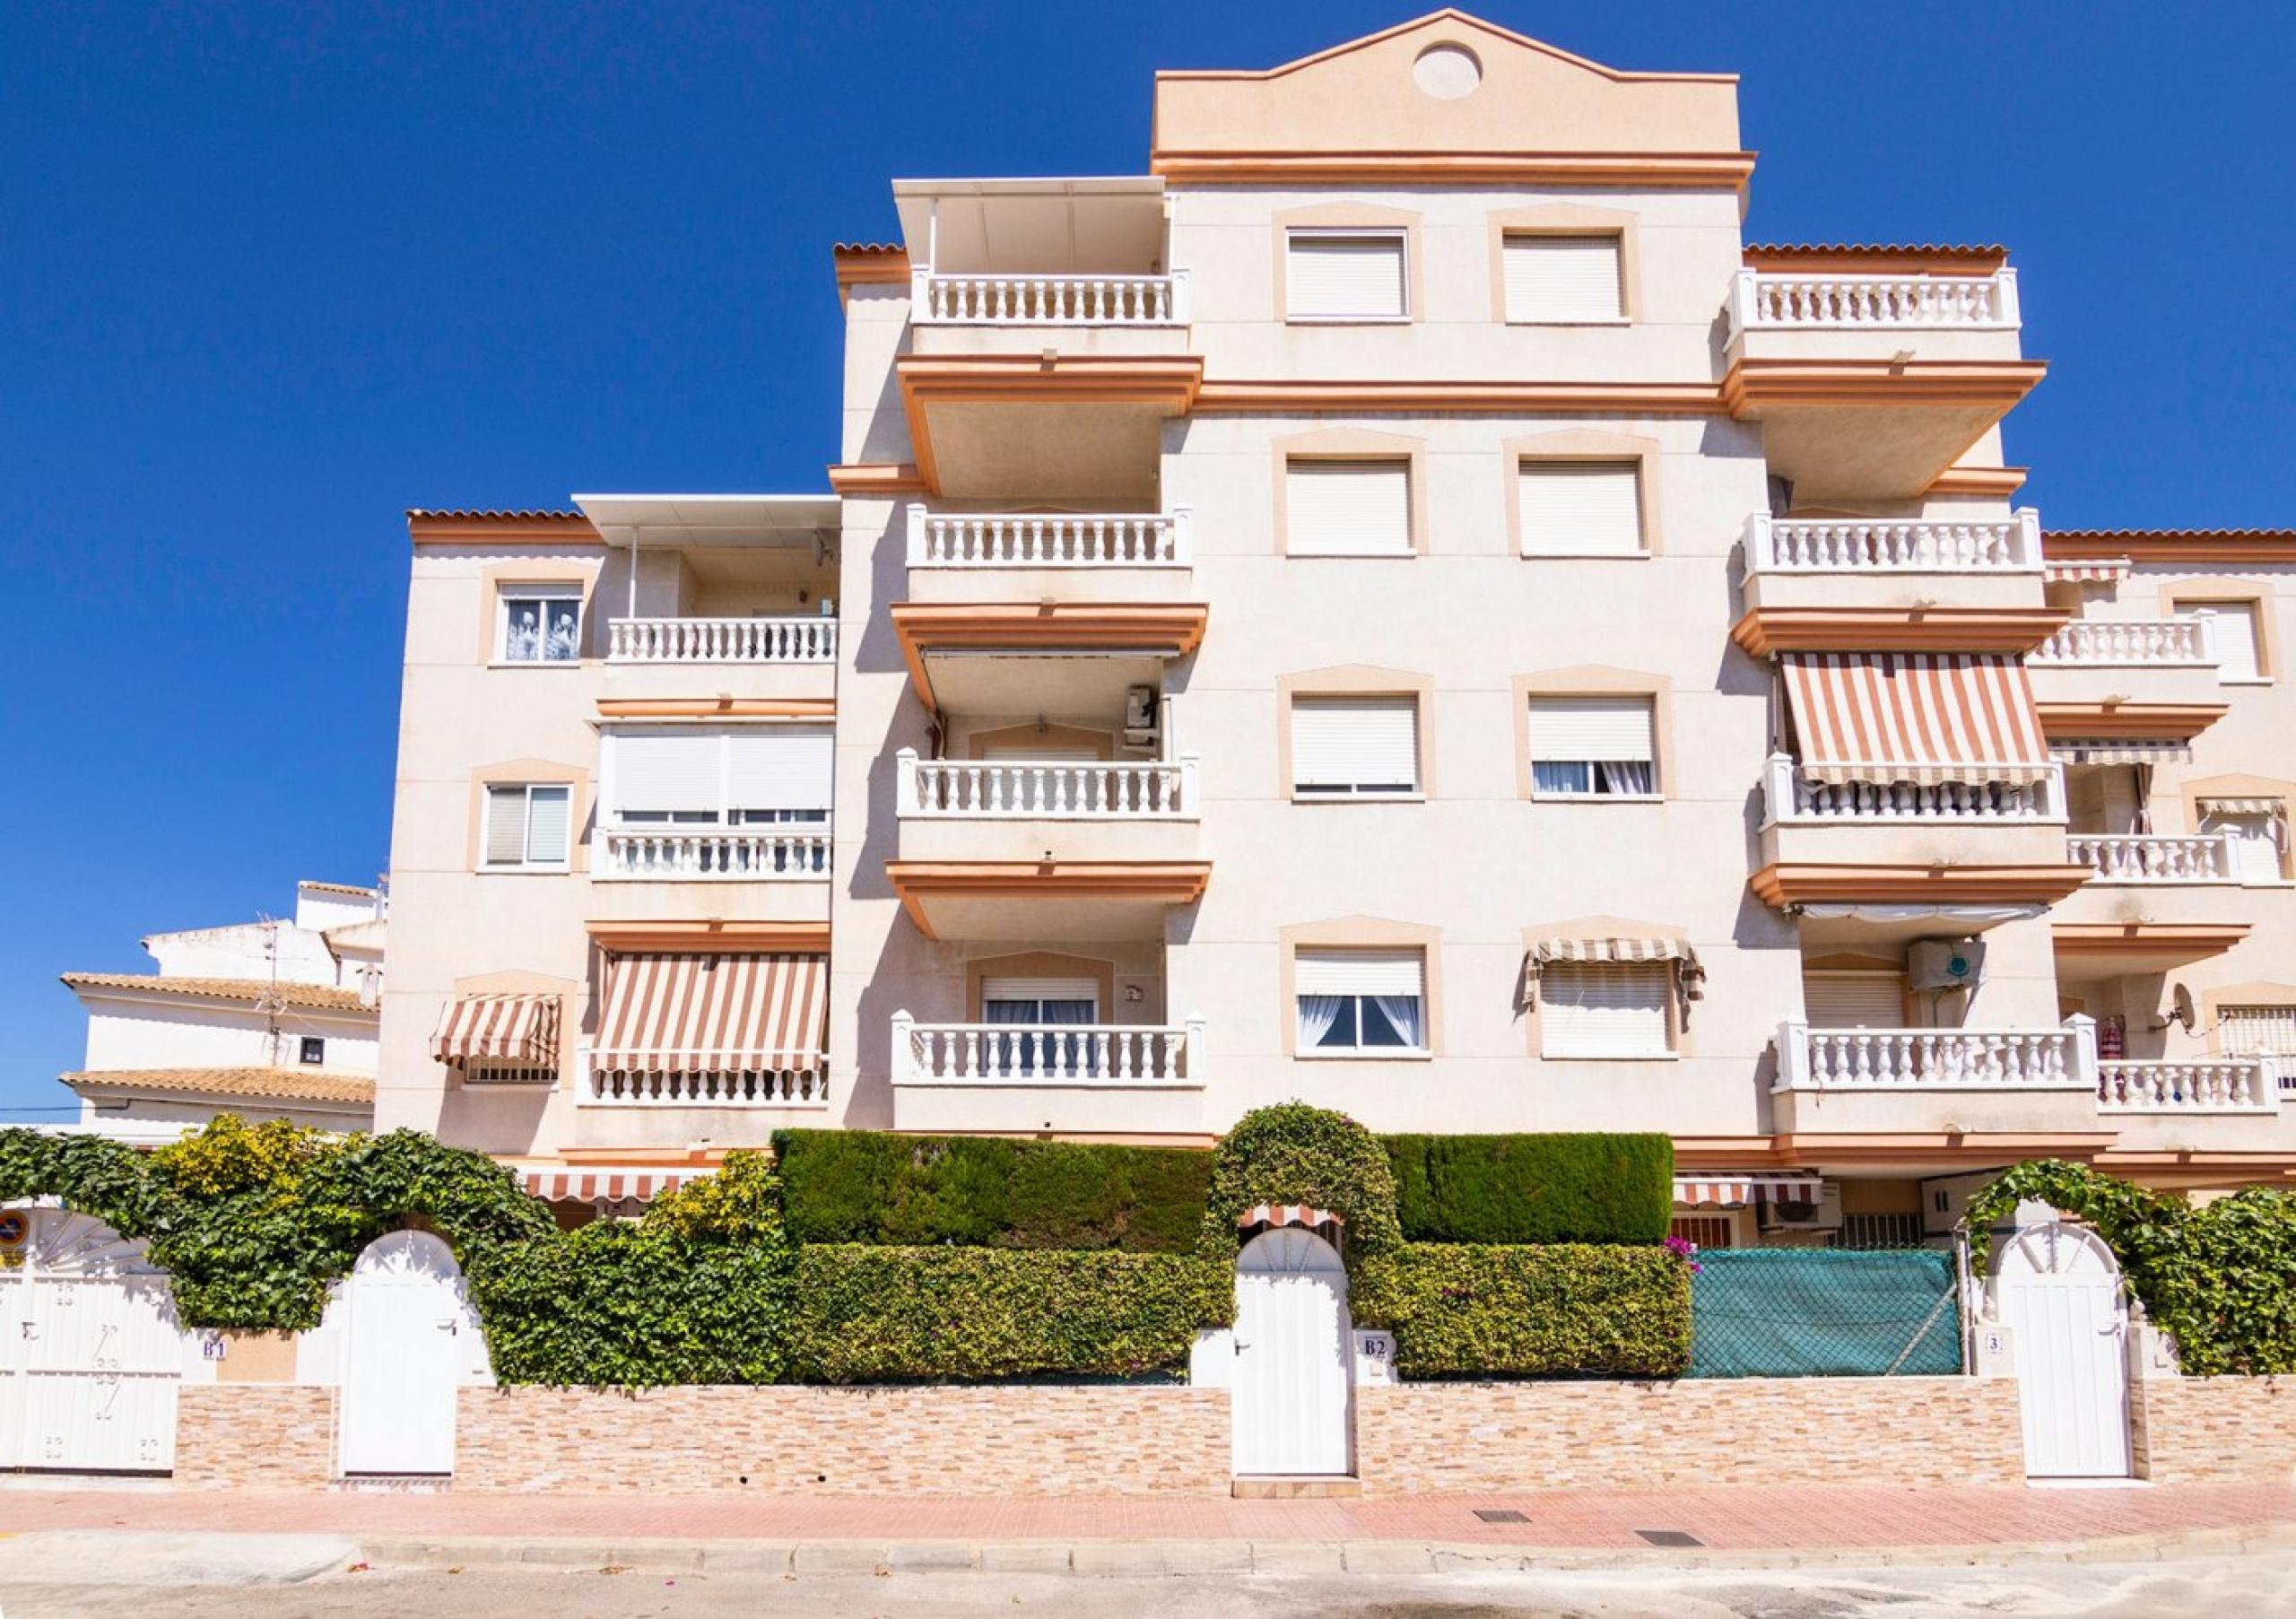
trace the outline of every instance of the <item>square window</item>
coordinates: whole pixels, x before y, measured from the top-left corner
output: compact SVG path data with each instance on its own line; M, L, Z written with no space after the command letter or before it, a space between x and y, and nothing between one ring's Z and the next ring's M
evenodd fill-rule
M1531 699L1529 717L1533 795L1536 797L1643 798L1657 796L1654 701L1646 697L1539 697Z
M1510 323L1614 323L1623 320L1622 238L1615 234L1577 236L1507 233L1501 247L1505 318Z
M305 1065L319 1065L325 1062L325 1041L323 1038L306 1036L300 1039L299 1063Z
M1419 792L1418 702L1414 697L1304 697L1294 699L1291 715L1292 784L1295 796L1305 797L1408 796Z
M2172 607L2178 617L2190 617L2205 610L2212 614L2219 682L2236 683L2258 683L2265 679L2256 605L2247 601L2179 601Z
M1296 952L1293 966L1297 1051L1302 1055L1397 1056L1427 1051L1424 953L1419 950L1304 949Z
M1521 555L1590 556L1637 556L1646 553L1639 461L1550 461L1526 457L1517 467L1519 542Z
M565 785L536 784L490 785L486 790L486 814L482 864L487 869L563 869L568 862L571 788Z
M1284 552L1293 556L1409 556L1413 553L1411 517L1410 464L1406 458L1331 459L1293 457L1285 462Z
M1671 998L1674 968L1667 962L1552 962L1541 971L1539 988L1542 1056L1552 1058L1665 1058L1672 1054Z
M1292 319L1345 321L1391 321L1407 318L1406 248L1403 231L1292 231L1286 233L1287 314Z
M499 620L496 654L499 661L516 664L572 663L579 660L581 587L572 584L504 585L499 594Z

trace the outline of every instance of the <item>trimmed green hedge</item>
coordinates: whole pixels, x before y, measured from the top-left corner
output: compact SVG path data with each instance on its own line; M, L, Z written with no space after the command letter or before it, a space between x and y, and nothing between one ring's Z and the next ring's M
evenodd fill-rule
M1109 1252L825 1244L798 1249L787 1374L791 1380L839 1383L926 1380L967 1380L1044 1374L1110 1376L1184 1369L1197 1328L1227 1323L1233 1312L1232 1268L1192 1257Z
M800 1244L847 1243L1181 1253L1195 1246L1213 1171L1213 1154L1207 1151L970 1137L935 1137L843 1130L790 1130L776 1134L789 1235Z
M1402 1240L1396 1223L1393 1173L1386 1154L1368 1129L1344 1114L1294 1101L1248 1111L1222 1139L1202 1220L1203 1252L1232 1265L1240 1216L1258 1204L1302 1203L1336 1214L1345 1231L1345 1254L1350 1266L1370 1256L1390 1250Z
M1439 1243L1530 1244L1656 1244L1666 1236L1672 1204L1673 1145L1667 1135L1587 1133L1496 1135L1397 1135L1380 1137L1393 1170L1398 1220L1406 1240Z
M1413 1243L1359 1265L1351 1292L1351 1310L1357 1325L1384 1326L1395 1335L1396 1371L1408 1378L1572 1375L1673 1378L1687 1371L1692 1349L1691 1274L1687 1263L1664 1249L1570 1244L1539 1247Z

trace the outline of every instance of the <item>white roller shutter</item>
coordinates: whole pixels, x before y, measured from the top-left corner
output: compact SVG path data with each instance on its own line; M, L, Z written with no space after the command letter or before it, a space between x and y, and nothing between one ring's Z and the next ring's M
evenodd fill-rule
M1292 460L1286 463L1286 552L1294 555L1399 555L1412 553L1408 460Z
M2283 880L2283 867L2274 817L2266 814L2213 812L2202 816L2201 831L2208 835L2231 835L2235 875L2239 883L2252 885L2275 883Z
M1632 1058L1668 1056L1671 968L1667 963L1555 963L1545 966L1540 982L1542 1054L1549 1058Z
M2220 681L2231 682L2257 681L2261 675L2257 620L2253 605L2244 603L2178 603L2175 609L2179 616L2190 616L2203 607L2213 614L2213 631Z
M1907 982L1903 975L1882 972L1830 972L1808 974L1804 980L1805 1014L1812 1027L1830 1029L1862 1028L1893 1029L1907 1026L1904 1001Z
M1405 238L1399 233L1352 235L1292 232L1287 238L1287 311L1293 318L1397 318L1406 312Z
M683 728L614 734L612 780L618 812L716 811L723 806L723 733L714 730Z
M2222 1049L2229 1054L2296 1057L2296 1005L2222 1006L2220 1016Z
M1644 550L1639 463L1635 462L1554 462L1527 459L1519 464L1518 480L1520 543L1523 554L1639 554Z
M983 979L979 995L983 1002L1083 1002L1097 1007L1100 997L1097 982L1090 979L1038 978L992 978Z
M827 810L831 805L832 735L826 727L762 727L733 731L726 736L727 807L749 810Z
M1302 698L1294 700L1292 718L1292 773L1295 787L1413 791L1418 788L1417 702L1412 698Z
M483 861L488 866L521 865L526 858L526 788L522 786L495 786L488 787Z
M1623 318L1620 238L1613 236L1576 237L1511 235L1503 239L1502 255L1506 318L1509 322L1545 322L1616 321Z
M1424 989L1424 955L1421 950L1335 949L1300 949L1295 953L1293 979L1296 995L1422 997Z
M570 792L568 788L536 786L527 790L525 858L530 864L555 865L567 861Z
M1654 761L1653 706L1650 699L1632 697L1542 697L1531 699L1531 756L1537 761L1574 762Z

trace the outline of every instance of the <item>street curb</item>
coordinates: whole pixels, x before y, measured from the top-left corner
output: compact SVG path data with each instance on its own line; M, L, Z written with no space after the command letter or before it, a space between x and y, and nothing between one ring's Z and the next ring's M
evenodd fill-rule
M910 1539L721 1540L367 1536L360 1540L363 1558L374 1570L606 1569L672 1573L891 1574L947 1571L1136 1578L1228 1574L1397 1576L1543 1571L2018 1566L2035 1562L2115 1563L2296 1550L2296 1522L2044 1543L1747 1550L1569 1547L1387 1540L1057 1539L999 1541Z

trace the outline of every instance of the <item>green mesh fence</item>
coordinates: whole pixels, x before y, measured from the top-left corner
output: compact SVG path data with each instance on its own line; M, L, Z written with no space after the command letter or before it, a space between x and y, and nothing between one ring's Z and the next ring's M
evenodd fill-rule
M1961 1343L1951 1254L1932 1250L1856 1251L1777 1249L1701 1250L1692 1284L1693 1345L1690 1376L1709 1378L1851 1375L1949 1375L1961 1371Z

